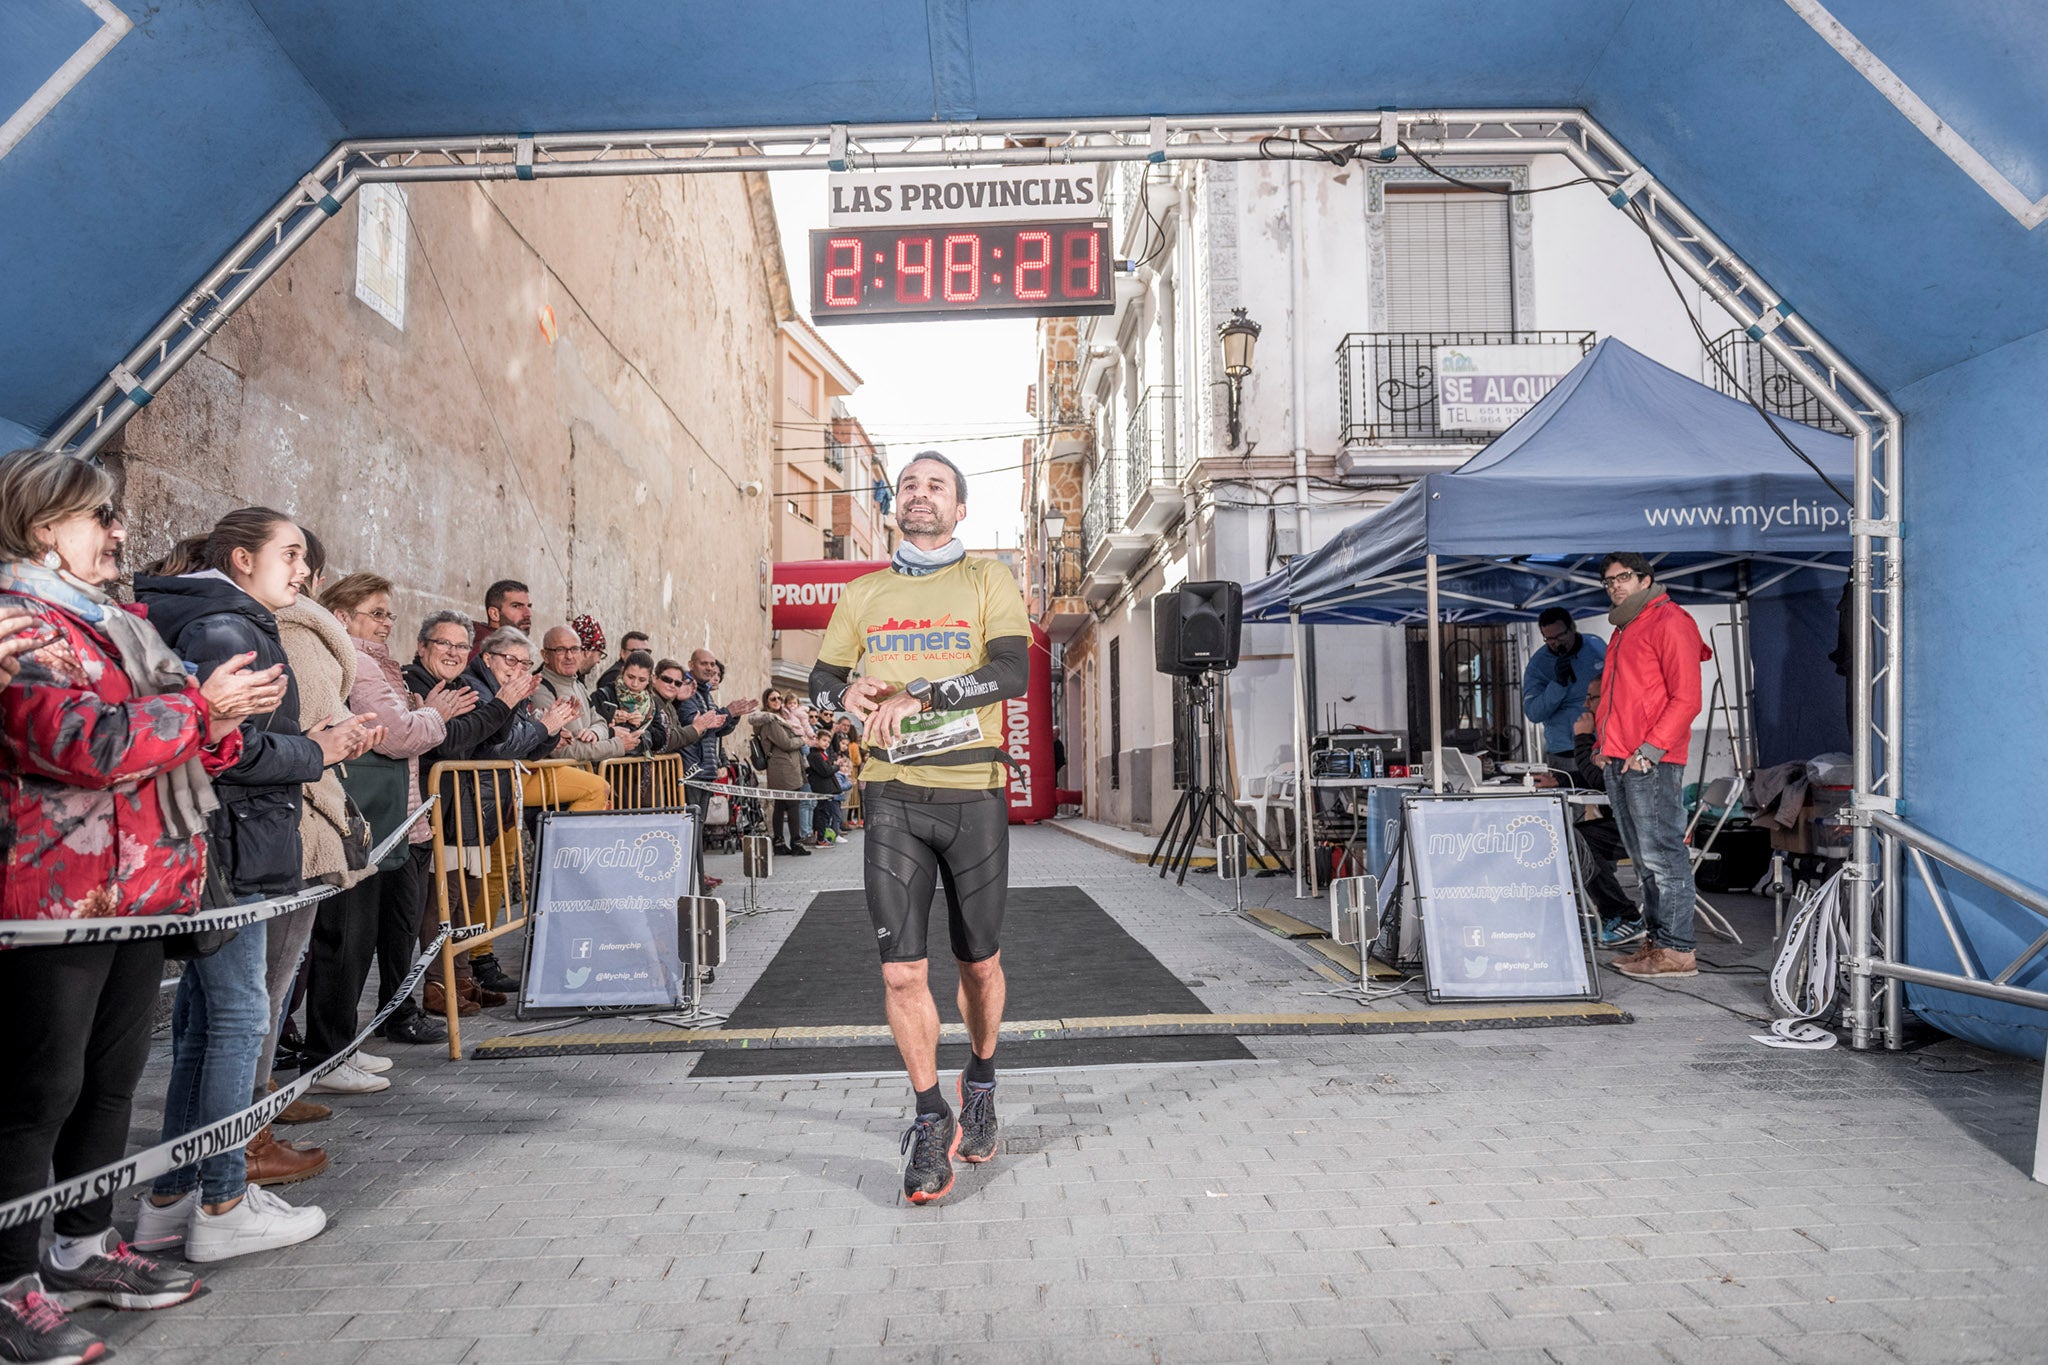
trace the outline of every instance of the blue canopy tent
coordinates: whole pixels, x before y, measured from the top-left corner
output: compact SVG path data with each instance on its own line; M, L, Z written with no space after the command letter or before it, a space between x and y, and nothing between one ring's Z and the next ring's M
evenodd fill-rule
M1822 598L1831 607L1847 569L1849 508L1842 495L1852 476L1853 444L1846 438L1781 420L1776 434L1755 409L1658 364L1612 337L1605 339L1510 429L1456 470L1425 476L1391 504L1338 533L1328 544L1245 589L1245 620L1317 625L1429 623L1432 774L1442 777L1438 625L1443 621L1530 620L1554 605L1581 615L1608 607L1598 574L1600 554L1622 549L1644 553L1659 565L1659 578L1681 601L1730 603L1736 610L1735 649L1750 650L1749 603L1755 599ZM1785 695L1837 694L1825 653L1834 637L1816 638L1813 611L1770 611L1770 628L1755 639L1759 675L1806 680ZM1809 707L1795 722L1771 707L1760 721L1770 762L1846 745L1846 715L1830 726ZM1297 668L1296 752L1306 753L1307 683ZM1749 743L1746 689L1737 686L1733 706Z

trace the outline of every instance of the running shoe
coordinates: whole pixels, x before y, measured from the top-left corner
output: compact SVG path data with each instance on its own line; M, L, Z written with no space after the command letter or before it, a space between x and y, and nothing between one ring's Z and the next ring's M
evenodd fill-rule
M1643 942L1647 933L1645 921L1638 917L1633 919L1603 922L1599 937L1600 947L1604 949L1616 949Z
M125 1310L159 1309L182 1303L204 1292L201 1280L187 1271L169 1268L109 1235L112 1248L93 1255L75 1270L62 1269L46 1252L39 1269L47 1295L65 1308L106 1307Z
M906 1156L903 1185L905 1196L910 1202L920 1204L944 1197L954 1185L952 1158L959 1150L962 1128L952 1115L919 1114L903 1136L901 1150Z
M133 1244L151 1255L181 1252L198 1206L199 1192L195 1189L185 1193L170 1205L160 1206L146 1193L140 1202Z
M978 1164L989 1160L999 1151L998 1126L994 1103L995 1082L967 1082L963 1075L959 1081L960 1107L958 1122L962 1134L957 1151L962 1160Z
M0 1288L0 1360L15 1362L41 1362L45 1365L85 1365L109 1356L111 1348L99 1336L71 1322L64 1307L44 1292L37 1276L31 1272Z

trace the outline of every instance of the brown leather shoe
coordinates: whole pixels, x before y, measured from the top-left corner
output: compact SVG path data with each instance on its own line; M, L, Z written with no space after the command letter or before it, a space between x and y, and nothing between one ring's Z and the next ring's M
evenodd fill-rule
M428 1013L438 1016L446 1016L446 999L442 983L430 980L425 986L424 1007ZM458 986L458 1016L469 1017L480 1012L481 1004L464 996Z
M1658 948L1641 960L1619 964L1618 968L1623 974L1639 979L1691 978L1698 975L1696 952L1683 952L1667 948Z
M1646 941L1633 951L1615 959L1610 964L1619 970L1627 966L1645 961L1658 950L1654 942Z
M275 1138L270 1127L266 1126L249 1143L247 1149L247 1178L250 1183L265 1186L290 1184L316 1176L327 1169L330 1160L319 1147L299 1148Z
M327 1119L333 1114L331 1107L301 1096L285 1108L273 1122L288 1125L310 1123ZM269 1081L266 1093L275 1093L279 1088L274 1078Z
M460 997L467 1004L472 1003L480 1007L491 1007L505 1004L509 997L501 992L483 989L473 978L468 981L459 983Z

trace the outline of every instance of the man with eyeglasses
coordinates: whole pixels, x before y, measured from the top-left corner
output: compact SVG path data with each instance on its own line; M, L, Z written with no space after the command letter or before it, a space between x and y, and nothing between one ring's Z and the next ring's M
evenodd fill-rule
M1523 711L1528 720L1543 726L1544 761L1553 768L1569 774L1573 766L1573 721L1587 706L1588 689L1599 676L1607 650L1604 641L1580 634L1569 611L1553 605L1541 614L1537 623L1545 646L1533 654L1526 665L1522 682Z
M553 700L574 702L577 716L564 731L553 757L595 763L627 755L641 744L641 732L627 731L617 735L596 713L588 690L579 676L593 661L575 630L565 624L551 627L543 638L540 686Z
M1712 657L1693 618L1654 581L1653 565L1640 554L1616 551L1602 561L1602 581L1612 606L1608 616L1615 629L1608 646L1595 715L1596 752L1601 758L1611 810L1641 882L1649 937L1642 948L1614 963L1623 974L1646 980L1697 976L1694 930L1695 885L1686 838L1682 791L1692 725L1701 708L1700 664Z

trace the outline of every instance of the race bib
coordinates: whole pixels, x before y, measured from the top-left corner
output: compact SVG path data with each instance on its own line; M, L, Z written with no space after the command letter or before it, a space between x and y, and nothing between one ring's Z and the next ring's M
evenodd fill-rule
M977 713L971 711L935 711L906 718L900 723L898 743L883 752L884 761L895 763L979 745L985 743Z

